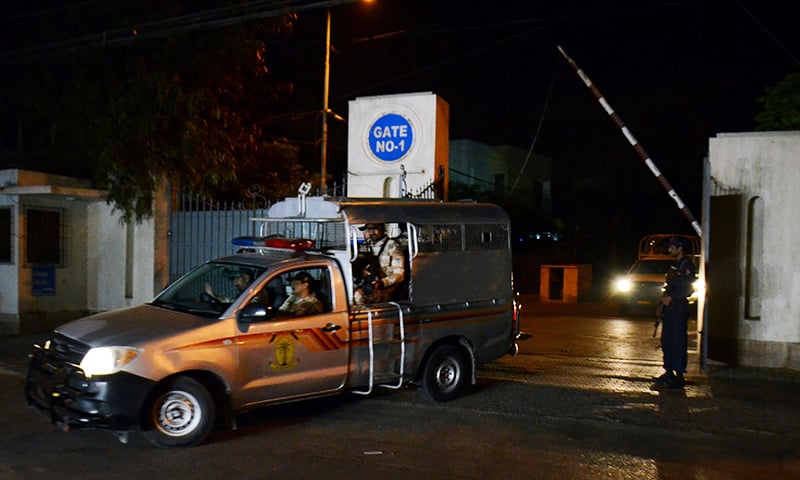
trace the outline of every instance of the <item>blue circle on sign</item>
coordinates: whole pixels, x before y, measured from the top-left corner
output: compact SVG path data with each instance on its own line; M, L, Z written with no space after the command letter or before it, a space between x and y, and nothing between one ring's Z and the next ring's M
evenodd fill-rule
M373 155L382 161L391 162L399 160L407 154L411 148L414 139L412 126L406 118L397 114L392 113L384 115L376 120L369 129L369 146Z

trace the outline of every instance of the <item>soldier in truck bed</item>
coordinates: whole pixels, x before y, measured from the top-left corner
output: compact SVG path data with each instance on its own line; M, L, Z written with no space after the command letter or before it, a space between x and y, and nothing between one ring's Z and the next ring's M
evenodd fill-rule
M391 299L394 292L405 281L405 256L401 245L397 240L387 237L385 223L368 223L360 228L364 232L366 253L374 255L378 260L382 273L373 283L375 292L371 298L376 302L385 302Z

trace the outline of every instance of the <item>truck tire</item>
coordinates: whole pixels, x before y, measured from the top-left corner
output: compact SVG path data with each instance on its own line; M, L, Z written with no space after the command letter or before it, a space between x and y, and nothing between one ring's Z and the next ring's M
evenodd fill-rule
M466 355L461 349L453 345L445 344L436 348L430 356L425 365L422 380L422 384L428 396L436 402L446 402L455 398L462 392L470 374Z
M187 377L179 377L166 384L162 387L149 407L148 414L148 424L144 432L146 438L152 443L161 447L184 447L197 445L207 437L214 425L215 408L213 400L207 389L195 380Z

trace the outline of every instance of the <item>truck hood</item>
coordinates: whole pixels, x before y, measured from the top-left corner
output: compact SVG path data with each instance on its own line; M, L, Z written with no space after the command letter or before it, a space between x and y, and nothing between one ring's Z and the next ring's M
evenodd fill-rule
M639 282L657 282L664 283L665 279L665 274L661 273L655 274L633 273L628 274L628 278L632 281Z
M94 347L99 346L135 346L143 341L147 341L193 327L215 321L194 315L149 305L139 306L96 314L67 323L57 328L56 332L70 337Z

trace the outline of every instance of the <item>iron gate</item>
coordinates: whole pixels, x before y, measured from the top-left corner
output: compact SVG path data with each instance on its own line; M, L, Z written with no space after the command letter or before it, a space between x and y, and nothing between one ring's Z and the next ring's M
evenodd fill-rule
M250 219L256 217L267 217L268 204L260 208L245 209L241 202L222 202L191 194L178 194L172 203L173 207L170 213L169 238L169 260L170 284L195 266L210 259L235 253L236 247L232 245L231 239L240 236L256 235L256 226Z

